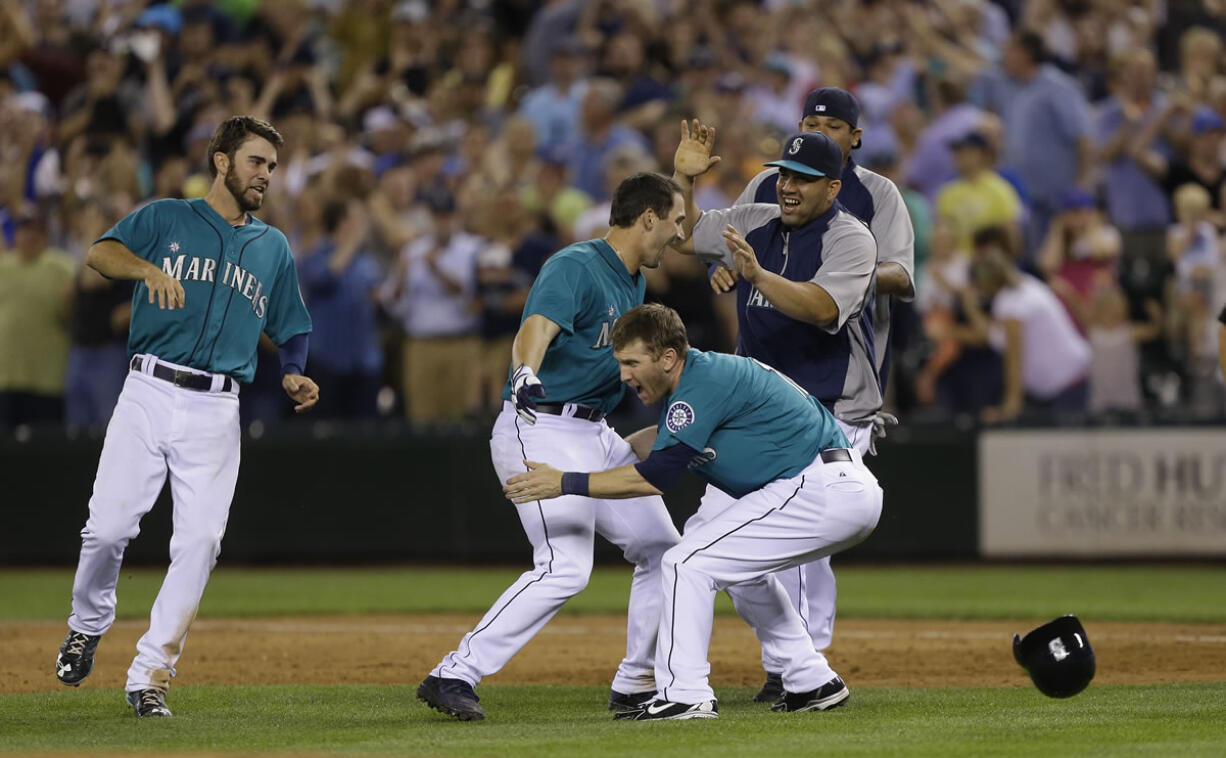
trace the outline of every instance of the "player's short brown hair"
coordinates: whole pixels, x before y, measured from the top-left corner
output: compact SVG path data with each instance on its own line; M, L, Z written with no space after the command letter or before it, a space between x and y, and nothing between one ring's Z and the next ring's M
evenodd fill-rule
M610 214L610 227L631 228L646 210L651 209L662 219L666 219L673 206L674 196L682 194L680 186L671 179L652 172L639 172L622 181L617 188L612 199Z
M610 337L614 350L622 350L637 340L641 341L653 358L659 358L666 349L673 348L679 356L684 356L689 347L686 329L677 311L665 305L657 303L650 303L637 306L619 317L613 326Z
M211 176L217 176L217 170L213 157L218 151L228 155L232 165L237 150L246 140L253 136L264 138L278 148L284 145L284 139L271 124L261 119L250 116L232 116L221 123L211 139L207 149L206 158Z

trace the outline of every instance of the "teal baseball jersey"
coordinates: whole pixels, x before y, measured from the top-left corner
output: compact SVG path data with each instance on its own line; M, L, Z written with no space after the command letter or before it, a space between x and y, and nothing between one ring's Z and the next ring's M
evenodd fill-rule
M831 413L791 379L754 359L690 348L678 387L665 401L653 449L663 450L679 442L701 452L690 468L724 492L740 498L776 479L793 477L809 466L823 449L851 447Z
M287 240L279 230L251 216L244 226L232 227L202 199L156 201L126 216L98 239L116 241L180 281L185 291L185 307L172 310L148 303L148 289L141 281L135 286L128 344L128 355L151 354L166 361L251 382L255 372L257 344L262 330L279 346L294 336L311 332L311 320L300 293L294 261Z
M556 253L547 260L532 287L524 308L521 323L533 314L541 315L558 325L562 330L549 346L537 374L545 390L544 403L577 403L609 413L619 404L624 392L624 385L620 382L618 365L612 354L611 329L618 316L643 302L646 283L640 274L631 275L610 245L603 238L574 243ZM504 400L511 400L511 383L509 378L502 395Z

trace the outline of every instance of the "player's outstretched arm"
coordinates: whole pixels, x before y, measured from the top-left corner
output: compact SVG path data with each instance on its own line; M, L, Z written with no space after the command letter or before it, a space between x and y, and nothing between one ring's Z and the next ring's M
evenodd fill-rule
M620 499L662 494L659 490L648 482L637 470L634 465L628 465L600 472L567 474L544 463L525 461L529 471L510 478L503 489L508 499L517 504L554 498L566 494L608 499Z
M691 122L682 121L680 142L675 152L673 178L681 188L685 206L685 217L683 225L684 240L673 244L674 249L686 254L694 254L692 231L701 213L694 199L694 182L697 177L703 174L720 161L720 157L711 155L716 133L715 127L702 124L697 118Z
M148 289L149 304L157 303L160 309L175 309L185 305L185 293L180 282L153 264L137 256L124 245L113 239L106 239L93 244L87 252L84 263L110 279L142 280Z

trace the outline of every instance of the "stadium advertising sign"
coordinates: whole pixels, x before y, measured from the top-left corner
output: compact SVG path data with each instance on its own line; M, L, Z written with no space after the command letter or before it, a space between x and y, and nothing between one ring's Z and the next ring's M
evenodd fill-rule
M979 438L979 515L980 553L985 556L1226 556L1226 429L1112 430L989 431Z

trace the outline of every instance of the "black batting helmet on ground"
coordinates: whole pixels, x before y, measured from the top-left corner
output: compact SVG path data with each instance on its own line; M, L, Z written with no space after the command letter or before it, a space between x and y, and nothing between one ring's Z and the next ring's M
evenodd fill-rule
M1076 616L1070 614L1055 619L1029 632L1024 638L1014 634L1013 651L1015 659L1029 674L1036 687L1045 695L1055 698L1066 698L1077 694L1086 688L1094 676L1096 668L1095 656L1084 628Z

